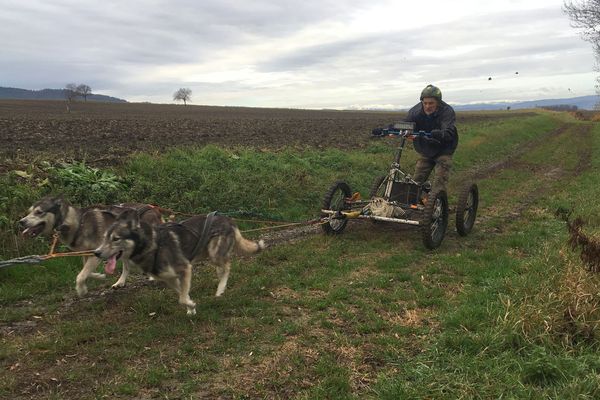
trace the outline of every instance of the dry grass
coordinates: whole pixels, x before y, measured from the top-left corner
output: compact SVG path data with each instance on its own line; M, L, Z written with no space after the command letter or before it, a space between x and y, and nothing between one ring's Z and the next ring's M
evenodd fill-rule
M565 343L575 343L581 341L590 341L598 337L600 325L600 299L598 296L598 289L600 286L600 278L595 274L591 274L583 268L580 263L570 260L566 262L562 283L558 288L557 293L558 300L561 304L562 318L557 315L557 327Z
M530 288L535 285L537 290L528 290L528 295L521 299L515 301L513 296L501 297L505 312L499 321L504 328L522 335L527 341L540 343L557 342L567 348L571 348L581 342L592 344L600 335L600 298L597 291L600 286L600 276L588 270L569 250L566 245L558 253L558 260L550 254L556 254L556 249L549 248L544 250L548 256L546 265L550 270L549 279L537 280L528 284Z
M581 247L580 256L581 260L587 267L590 272L600 272L600 239L591 236L582 231L584 223L581 218L577 218L572 221L567 221L566 220L570 236L568 243L574 251Z

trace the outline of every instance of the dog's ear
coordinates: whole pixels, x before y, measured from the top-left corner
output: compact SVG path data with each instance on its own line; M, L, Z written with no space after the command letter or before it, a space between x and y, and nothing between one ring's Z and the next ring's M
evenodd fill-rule
M138 215L137 211L133 210L131 210L131 214L130 225L131 228L136 230L141 228L140 223L139 215Z
M60 194L55 197L55 202L60 208L61 213L64 217L65 216L67 215L70 204L69 203L65 198L63 194Z
M65 201L64 195L62 194L58 194L54 196L48 196L47 198L51 200L53 202L57 204L62 203Z
M54 214L59 215L66 216L68 211L69 203L65 200L63 196L61 195L54 196L50 195L45 197L34 205L34 207L37 205L41 206L46 212L50 212Z
M127 209L120 214L117 219L118 221L122 221L126 222L129 228L132 229L136 229L140 228L140 223L139 216L136 210L132 209Z

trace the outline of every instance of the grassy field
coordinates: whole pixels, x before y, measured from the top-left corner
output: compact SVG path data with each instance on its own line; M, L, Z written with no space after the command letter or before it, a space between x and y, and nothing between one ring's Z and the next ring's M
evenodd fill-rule
M568 114L540 113L518 118L480 119L459 125L461 136L450 187L452 205L457 189L471 179L477 179L481 193L480 215L472 235L462 239L451 229L439 250L426 251L414 229L352 223L341 236L308 235L299 240L274 246L255 257L236 261L225 296L215 299L216 276L208 264L197 267L191 293L198 304L196 317L189 319L171 291L136 275L125 289L110 291L111 280L91 283L91 294L79 300L74 293L74 279L80 266L76 260L47 262L42 266L21 266L0 270L0 398L109 398L308 399L521 398L592 399L600 397L598 274L588 272L576 253L568 247L566 225L553 214L558 207L571 208L586 221L585 232L599 235L600 183L600 129L597 124L573 119ZM394 139L383 139L358 150L320 149L266 151L248 147L205 147L136 154L103 178L110 183L97 196L152 202L184 212L204 212L216 209L227 213L282 220L304 220L316 217L323 194L334 180L344 179L365 196L373 179L384 172L393 157ZM2 177L0 189L3 258L44 251L46 243L40 240L32 244L15 237L10 225L39 194L64 190L75 203L89 201L89 187L66 179L64 171L38 166L27 169L25 177L11 172ZM405 151L404 164L411 170L416 158L412 151Z

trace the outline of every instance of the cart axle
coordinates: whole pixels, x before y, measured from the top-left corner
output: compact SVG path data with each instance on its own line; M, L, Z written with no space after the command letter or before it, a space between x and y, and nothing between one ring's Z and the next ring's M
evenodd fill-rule
M368 219L373 220L390 222L406 224L417 226L420 225L420 221L413 220L385 217L369 215L363 215L358 211L341 211L339 212L343 217L345 219ZM321 210L322 213L332 215L338 214L338 211L330 210Z

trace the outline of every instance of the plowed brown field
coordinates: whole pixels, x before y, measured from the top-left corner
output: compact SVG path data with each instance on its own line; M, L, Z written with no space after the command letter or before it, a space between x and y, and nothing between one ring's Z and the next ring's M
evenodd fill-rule
M279 109L230 107L168 105L133 103L122 104L79 102L71 105L71 112L67 112L65 101L34 101L0 100L0 169L9 162L24 161L41 156L54 155L64 158L86 159L90 162L115 163L124 155L137 151L161 151L172 146L202 146L210 143L227 146L249 146L258 148L275 149L287 146L301 147L308 146L320 148L354 148L369 145L371 128L388 124L403 117L402 112L382 112ZM528 113L500 112L483 114L464 113L458 115L458 124L476 120L512 117Z

